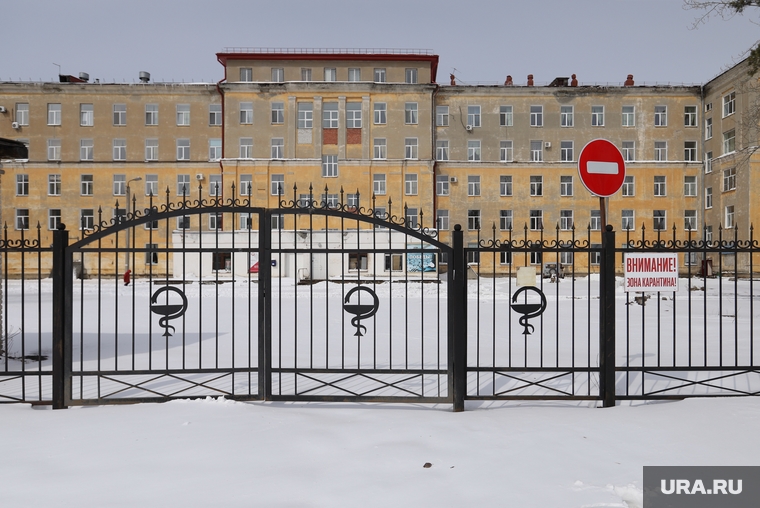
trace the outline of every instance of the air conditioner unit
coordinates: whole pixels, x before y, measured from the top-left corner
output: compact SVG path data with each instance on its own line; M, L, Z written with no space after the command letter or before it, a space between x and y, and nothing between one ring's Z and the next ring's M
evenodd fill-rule
M551 147L551 142L548 142L548 141L544 143L544 147L547 149L550 149Z
M17 122L12 122L11 127L14 129L18 129L20 128L20 124Z
M196 180L201 181L205 179L204 174L199 173L197 174L196 175Z
M5 113L7 111L5 107L4 106L0 106L0 113Z
M450 183L457 183L457 177L453 176L451 177L450 178Z
M471 132L473 130L473 126L471 125L466 125L466 127L465 127L468 132Z

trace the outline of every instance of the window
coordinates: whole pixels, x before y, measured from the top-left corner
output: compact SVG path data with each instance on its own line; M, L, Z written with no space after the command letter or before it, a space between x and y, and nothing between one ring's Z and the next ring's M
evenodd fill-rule
M417 195L418 191L418 174L405 174L405 195Z
M48 230L57 230L61 222L61 209L48 209Z
M600 265L601 257L601 252L598 250L594 250L589 253L589 259L590 265ZM601 249L602 245L600 244L591 244L591 249Z
M410 84L414 84L418 83L418 69L414 68L409 68L405 69L405 83Z
M655 126L659 126L662 127L667 126L667 106L655 106L654 121Z
M542 196L543 194L542 190L543 176L530 176L530 196Z
M705 160L704 165L705 169L705 173L711 173L712 171L712 152L707 152L705 155Z
M436 160L441 161L445 161L449 160L449 140L436 140Z
M727 229L735 227L734 218L734 205L730 205L725 207L725 228Z
M322 160L322 177L338 177L338 159L337 155L323 155Z
M653 229L656 231L662 231L666 229L666 210L653 210Z
M449 210L443 210L439 209L437 212L436 228L439 230L449 230L450 227L449 222Z
M542 210L538 210L534 209L529 211L530 223L530 230L539 230L543 229L543 214Z
M697 106L684 106L684 127L697 127Z
M712 138L713 134L713 129L712 118L709 118L705 120L705 140L708 140Z
M666 196L666 176L654 176L654 196L659 196L661 197Z
M338 102L328 102L323 104L323 128L329 128L333 129L338 128Z
M348 270L351 271L363 270L367 270L368 262L368 255L365 253L348 253Z
M481 108L478 104L474 106L468 106L467 124L473 127L481 127Z
M144 245L146 249L145 256L145 265L157 265L159 261L158 260L158 244L148 243Z
M573 176L560 176L560 195L565 197L573 196Z
M222 157L222 142L221 138L210 138L209 141L209 160L212 161L220 160Z
M209 107L209 126L218 126L222 125L222 106L219 104L210 104Z
M177 139L176 143L177 151L177 160L190 160L190 139Z
M271 159L280 159L284 158L284 138L272 138L271 141L270 149Z
M530 126L535 127L541 127L543 124L543 106L530 106Z
M298 129L313 129L313 102L298 102Z
M735 113L735 92L732 92L723 97L723 117L726 117Z
M312 81L312 69L310 68L302 68L301 71L301 81Z
M591 210L589 226L590 230L598 231L601 230L601 214L600 210Z
M188 216L180 216L176 218L177 220L176 225L176 229L180 230L189 229L190 227L190 217Z
M510 104L505 106L500 106L499 118L500 120L500 126L513 126L513 108Z
M481 226L480 227L481 210L468 210L468 230L479 230Z
M223 230L223 213L210 213L208 219L209 217L209 230Z
M449 106L436 106L436 126L449 126Z
M336 69L334 68L324 68L324 81L332 82L337 80L337 76Z
M635 141L622 141L622 154L625 161L635 161Z
M560 154L560 160L564 162L573 162L573 141L561 141L560 144L561 151Z
M480 140L468 140L467 144L468 148L468 161L473 162L481 162L481 144Z
M560 210L560 229L564 231L572 230L573 226L573 210Z
M284 82L284 69L282 68L272 68L271 71L271 81L274 82Z
M384 68L375 68L374 71L374 82L379 83L385 83L386 81L386 69Z
M80 230L92 230L94 227L94 213L93 209L80 209Z
M271 124L284 124L284 103L280 102L273 102L271 105Z
M468 250L466 253L466 260L468 264L479 264L479 258L480 252L476 249L478 249L478 244L474 242L469 242L466 247L473 250Z
M385 254L385 258L384 263L385 271L391 272L392 271L403 271L403 254Z
M385 138L374 138L373 143L373 158L383 160L387 159L387 142Z
M150 174L145 176L145 196L158 196L158 175Z
M16 196L29 196L29 176L26 174L16 174Z
M190 126L190 104L177 104L176 108L177 126Z
M418 212L417 208L407 208L405 216L406 224L409 227L414 228L418 227Z
M684 229L688 231L697 231L697 215L696 210L684 210Z
M684 264L687 266L693 266L697 264L697 252L685 252L684 255Z
M500 230L505 231L509 231L513 229L513 210L500 210Z
M253 102L241 102L239 105L239 112L240 124L253 124Z
M468 196L480 196L481 192L481 181L480 176L470 175L468 178Z
M418 159L418 138L405 138L405 159Z
M621 227L623 231L634 230L634 210L628 209L624 209L621 211L622 223Z
M713 226L709 225L705 227L704 234L704 238L705 242L711 243L713 238L713 232L712 227Z
M113 177L113 195L117 196L121 196L126 194L126 175L120 174L114 174Z
M513 188L513 181L511 175L500 175L500 196L507 197L512 196Z
M705 190L705 205L704 205L706 209L711 209L713 205L713 196L712 187L707 187Z
M543 161L543 141L539 140L531 140L530 143L530 158L531 162L539 162Z
M251 82L252 80L252 68L241 68L240 71L240 81L243 82Z
M239 196L248 196L252 195L252 174L241 174L239 182Z
M48 196L61 196L61 174L49 174L48 177Z
M418 107L417 103L405 103L405 124L418 124Z
M270 195L284 195L284 174L272 174L270 178Z
M80 104L80 126L94 126L94 115L93 104Z
M92 161L94 156L94 145L92 139L80 139L80 161Z
M373 109L374 107L374 124L387 124L387 107L386 103L375 103Z
M512 140L504 140L500 142L500 162L513 162L513 144Z
M689 161L697 161L697 145L696 141L684 141L684 160Z
M145 140L145 161L154 161L158 160L159 153L158 150L158 138L150 138Z
M696 176L684 176L684 196L693 197L697 196L697 187Z
M145 126L154 126L158 125L158 115L159 111L158 108L158 104L146 104L145 109Z
M47 124L52 126L56 126L61 125L61 104L57 103L52 103L47 105Z
M572 265L574 262L574 253L572 252L560 252L560 263L563 265Z
M16 229L19 230L29 230L29 209L16 209L15 219Z
M573 127L574 123L574 110L573 106L561 106L560 113L560 127Z
M604 126L604 106L592 106L591 111L591 126Z
M735 128L723 133L723 153L727 154L735 151Z
M346 195L347 200L346 204L350 207L358 208L360 203L359 204L360 195L357 193L350 193ZM338 202L338 198L337 194L327 196L334 196L334 204L330 206L337 206Z
M93 175L90 174L80 175L80 192L82 196L93 196Z
M622 127L635 127L635 106L622 106Z
M512 252L507 251L504 251L500 252L500 264L505 265L513 264L512 263Z
M630 197L635 196L635 176L626 175L622 187L622 196L626 197Z
M114 161L126 161L126 139L114 139L112 146L112 153Z
M356 102L346 103L346 128L353 128L357 129L362 127L362 103Z
M736 189L736 168L734 167L723 171L723 192Z
M253 158L253 138L239 138L239 158Z
M253 227L253 219L252 214L247 212L243 212L238 215L239 219L239 230L251 230Z
M445 175L436 175L436 195L443 196L448 196L450 193L450 183L449 176Z
M386 195L386 174L373 174L373 193L376 195Z
M177 196L188 196L190 192L190 174L178 174L177 177Z
M209 196L222 196L222 176L218 174L210 174L209 177L209 185L208 190L209 192Z
M349 68L348 71L348 81L351 82L356 82L361 81L361 69L359 68Z
M15 108L15 121L21 126L29 126L29 107L28 103L16 103Z
M667 141L655 141L655 161L667 161Z
M60 139L47 139L47 157L49 161L57 161L61 160L61 148Z

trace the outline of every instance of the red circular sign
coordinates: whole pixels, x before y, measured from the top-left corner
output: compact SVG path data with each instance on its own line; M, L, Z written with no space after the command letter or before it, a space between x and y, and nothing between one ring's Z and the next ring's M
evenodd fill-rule
M581 181L590 192L601 197L608 197L616 193L621 187L625 178L625 162L619 149L610 141L603 139L597 139L590 142L581 150L578 161L578 169Z

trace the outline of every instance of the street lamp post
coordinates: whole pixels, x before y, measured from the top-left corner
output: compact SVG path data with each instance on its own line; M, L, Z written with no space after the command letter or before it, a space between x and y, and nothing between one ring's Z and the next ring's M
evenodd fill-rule
M128 220L130 212L131 193L130 184L131 182L140 181L143 179L140 177L136 177L128 181L126 185L126 215L125 219ZM126 271L130 270L130 262L129 258L130 252L130 227L126 231L126 249L127 247L126 256Z

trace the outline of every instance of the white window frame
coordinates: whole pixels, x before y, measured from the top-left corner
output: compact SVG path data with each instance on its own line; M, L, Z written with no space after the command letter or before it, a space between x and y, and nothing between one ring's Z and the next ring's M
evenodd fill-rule
M210 174L209 177L208 191L208 195L213 197L222 196L223 194L223 182L222 175L218 174Z
M478 175L468 175L468 197L479 197L481 194L481 177Z
M414 102L406 102L405 105L405 124L410 125L414 125L418 124L418 103Z
M654 112L654 127L667 127L667 105L656 105Z
M30 221L29 216L29 209L23 208L17 208L15 211L15 230L29 230L29 225Z
M511 197L513 194L513 177L510 175L500 175L500 197Z
M665 231L667 228L667 214L666 210L653 210L653 231Z
M239 120L241 125L249 125L253 124L253 102L239 102Z
M52 138L47 140L47 157L49 161L61 161L61 140L57 138Z
M297 106L298 112L298 122L297 129L313 129L313 102L299 102Z
M684 108L684 127L698 127L697 105L685 105Z
M561 209L560 212L560 220L559 227L560 225L560 230L565 231L569 231L573 229L573 209Z
M117 138L112 140L112 151L113 161L126 161L127 158L126 153L126 138Z
M574 126L574 106L570 105L560 106L560 126L566 128L570 128Z
M159 142L158 138L146 138L145 141L145 161L157 161L159 158Z
M270 153L271 159L284 159L284 138L271 138L270 145Z
M94 126L94 108L92 103L80 103L80 126L89 127Z
M713 136L713 125L712 118L708 118L706 119L705 120L705 140L710 140Z
M378 160L387 160L387 138L373 138L373 159Z
M574 144L572 140L560 141L560 161L565 162L572 162L574 155Z
M159 108L158 104L152 103L145 105L145 126L157 126L159 118Z
M530 140L530 162L543 162L543 140Z
M61 103L47 103L47 125L52 126L61 126Z
M21 126L29 126L29 103L15 103L15 121Z
M387 191L387 187L386 174L376 173L373 176L373 191L374 195L385 195Z
M697 210L684 210L684 231L697 231Z
M274 82L284 82L284 69L282 68L271 68L271 81Z
M543 176L539 175L530 175L530 196L534 197L543 196Z
M221 138L211 138L208 140L209 150L209 161L219 161L222 157L222 142Z
M436 126L444 127L449 126L449 106L436 106Z
M477 127L481 127L481 105L468 105L467 112L467 124L474 128Z
M322 155L322 177L331 178L338 178L338 155Z
M621 111L621 127L635 127L636 124L635 119L635 106L627 105L623 105Z
M405 138L405 159L410 160L417 160L419 155L418 151L419 149L418 142L418 138Z
M591 106L591 125L597 127L604 127L604 106L596 106Z
M684 196L689 197L697 197L697 176L685 175L684 178Z
M176 126L190 126L190 104L176 104Z
M481 162L481 140L467 140L468 160L470 162Z
M92 196L94 193L94 178L92 174L81 174L80 177L80 196Z
M362 103L358 102L347 102L345 111L346 117L346 128L360 129L362 126Z
M500 126L510 127L513 126L513 106L509 105L502 105L499 112Z
M387 123L387 104L383 102L377 102L373 104L374 120L374 124L379 125L383 125Z
M654 175L654 186L653 195L656 197L667 197L667 180L666 176L662 175Z
M386 68L374 68L373 74L373 78L375 83L385 83L387 79Z
M450 177L447 175L436 175L436 195L441 196L446 196L450 195Z
M731 191L736 189L736 167L731 167L723 170L723 192Z
M565 175L560 175L560 196L565 197L573 197L573 176Z
M190 185L190 174L178 174L176 178L177 184L177 196L182 196L186 197L190 195L191 190Z
M324 102L322 110L322 125L323 129L337 129L339 125L339 107L337 102Z
M635 211L632 209L622 209L621 212L621 229L624 231L631 231L635 229Z
M253 138L249 137L244 138L239 138L239 158L253 158Z
M405 195L418 195L418 175L414 173L407 173L405 176Z
M684 141L684 160L689 161L698 161L697 156L697 141Z
M47 196L61 196L61 188L62 182L60 174L48 174L48 189Z
M80 161L94 161L94 143L93 139L80 139Z
M126 195L126 175L122 174L114 174L112 181L112 191L114 196L121 196Z
M222 108L221 104L209 104L209 126L222 126Z
M361 68L348 68L348 81L351 82L357 82L361 81Z
M481 209L470 209L467 216L468 226L468 231L476 231L481 229Z
M654 155L655 161L667 161L667 141L654 141Z
M450 230L450 221L449 210L442 209L438 209L436 215L437 215L436 220L436 230Z
M16 196L29 196L29 174L16 174Z
M284 124L284 119L285 107L283 102L271 102L271 125L277 125Z
M416 68L406 68L405 71L405 83L410 84L417 84L418 82L418 69Z
M500 231L510 231L514 228L514 224L513 220L514 218L513 214L513 210L509 209L501 209L499 218L500 222Z
M190 161L190 139L186 138L180 138L176 140L177 161Z
M543 127L543 105L530 105L530 127Z
M145 196L153 195L154 197L158 195L158 174L147 174L145 177Z
M529 227L531 231L539 231L543 229L543 210L539 209L530 209L529 212L529 223L530 221Z
M705 190L705 203L704 205L705 209L711 209L713 206L713 192L712 187L706 187Z
M436 140L436 161L449 161L449 140Z
M624 160L628 162L631 161L635 161L635 141L623 141L621 150Z
M724 211L725 209L725 222L724 229L730 229L735 227L735 205L726 205Z
M627 175L624 177L624 181L622 185L622 197L631 197L635 196L635 177L632 175Z
M733 91L723 96L723 118L735 114L735 91Z
M727 154L732 153L736 151L735 135L735 129L731 129L723 133L723 155Z
M284 174L271 174L270 179L270 194L274 196L280 196L284 195Z

